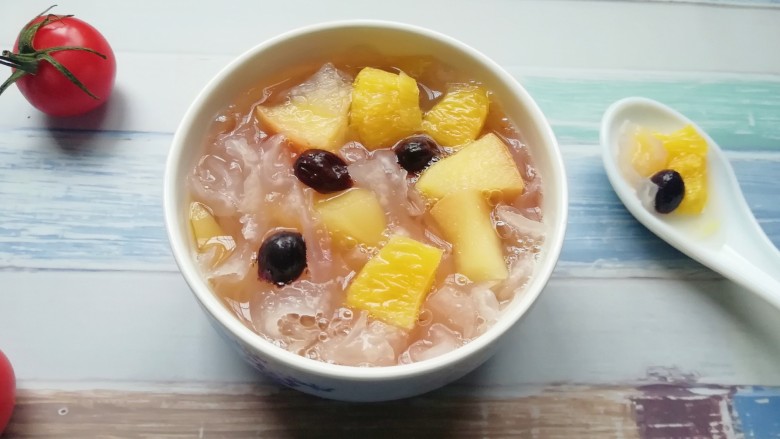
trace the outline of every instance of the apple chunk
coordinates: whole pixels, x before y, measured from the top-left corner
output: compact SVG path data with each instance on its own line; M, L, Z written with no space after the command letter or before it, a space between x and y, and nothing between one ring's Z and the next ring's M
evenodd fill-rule
M354 240L372 246L376 246L382 238L383 233L387 226L384 212L373 192L365 189L355 188L319 202L314 206L329 232L336 238L346 241Z
M503 255L501 243L491 219L491 208L482 192L477 190L466 190L447 195L439 201L430 211L446 240L452 244L456 267L457 271L475 282L494 280L502 280L508 278L508 272Z
M215 267L224 261L232 252L236 246L235 241L232 236L226 234L213 215L207 206L199 202L191 202L189 212L190 223L195 239L199 254L205 254L209 252L213 252L210 260L210 266Z
M348 113L350 108L352 87L350 79L330 64L325 64L318 72L304 82L291 89L287 98L283 103L270 107L261 105L256 108L256 115L262 126L269 131L285 135L295 146L301 152L311 148L324 149L335 153L345 142L348 129Z
M417 189L429 199L437 200L451 193L469 189L485 192L491 195L500 194L501 199L508 199L520 195L524 189L524 183L520 175L515 162L503 141L494 134L490 133L463 147L455 153L436 162L423 172L416 185Z

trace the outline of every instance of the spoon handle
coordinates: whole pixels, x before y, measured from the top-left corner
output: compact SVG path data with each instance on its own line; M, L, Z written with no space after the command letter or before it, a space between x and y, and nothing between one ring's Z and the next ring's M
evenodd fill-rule
M780 279L777 274L780 273L780 254L776 249L772 248L773 252L769 252L763 255L769 258L769 261L765 260L771 266L777 267L777 271L769 272L753 263L740 252L736 251L730 247L724 248L725 255L724 262L718 271L725 276L749 290L755 293L780 310Z

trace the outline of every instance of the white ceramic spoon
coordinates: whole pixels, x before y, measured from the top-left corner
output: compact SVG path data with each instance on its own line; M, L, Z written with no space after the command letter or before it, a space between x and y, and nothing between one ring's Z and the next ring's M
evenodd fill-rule
M780 252L767 237L755 219L741 191L730 163L718 146L702 129L678 112L658 102L643 98L627 98L614 103L606 112L602 120L600 135L604 165L608 177L617 195L636 219L655 234L687 255L760 296L780 310ZM669 133L691 123L709 144L707 160L708 170L709 198L703 212L699 215L663 215L647 209L639 198L633 186L625 179L620 167L618 152L622 126L626 120L655 131Z

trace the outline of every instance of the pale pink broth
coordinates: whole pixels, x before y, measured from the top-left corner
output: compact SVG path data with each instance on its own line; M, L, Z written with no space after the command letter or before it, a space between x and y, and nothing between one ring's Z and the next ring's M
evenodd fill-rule
M422 196L414 189L414 180L399 165L391 148L369 152L356 142L347 142L339 154L347 163L355 186L375 191L388 218L388 235L398 233L445 250L432 291L427 296L414 329L407 331L375 319L363 312L345 306L345 288L377 249L357 246L347 250L333 244L327 230L319 223L312 205L318 194L295 178L292 167L296 154L282 135L268 135L254 118L255 105L283 100L289 88L303 81L320 66L305 66L286 76L262 81L215 117L202 156L187 182L192 200L207 204L225 232L233 237L237 247L225 261L213 268L201 263L203 274L227 307L248 327L279 347L316 360L355 366L385 366L420 361L451 351L485 332L499 317L508 303L522 292L533 270L545 236L541 213L542 183L518 129L506 118L499 107L493 103L482 133L495 132L508 144L526 186L525 192L510 204L499 204L493 210L493 221L503 244L510 277L499 283L472 283L455 271L450 244L440 237ZM269 232L280 229L294 229L301 233L306 244L308 267L299 279L281 288L258 278L256 259L259 247ZM387 64L369 56L363 62L333 61L339 69L353 77L363 64L390 69L400 66L419 81L422 111L431 107L450 81L464 81L443 64L429 58L406 58Z

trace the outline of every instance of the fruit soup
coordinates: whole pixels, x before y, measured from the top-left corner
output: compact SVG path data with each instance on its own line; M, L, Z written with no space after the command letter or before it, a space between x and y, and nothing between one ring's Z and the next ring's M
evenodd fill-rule
M194 256L215 293L243 324L279 347L311 359L350 366L384 366L417 362L454 350L488 330L511 301L523 293L543 243L545 228L541 214L542 183L519 131L502 112L490 90L429 57L391 58L354 54L299 68L279 78L259 78L258 85L215 116L203 154L188 180Z
M705 209L708 197L707 182L707 158L708 146L706 141L691 124L670 133L660 133L627 121L621 128L620 136L619 162L623 176L635 189L642 203L648 210L663 214L688 215L698 215Z

